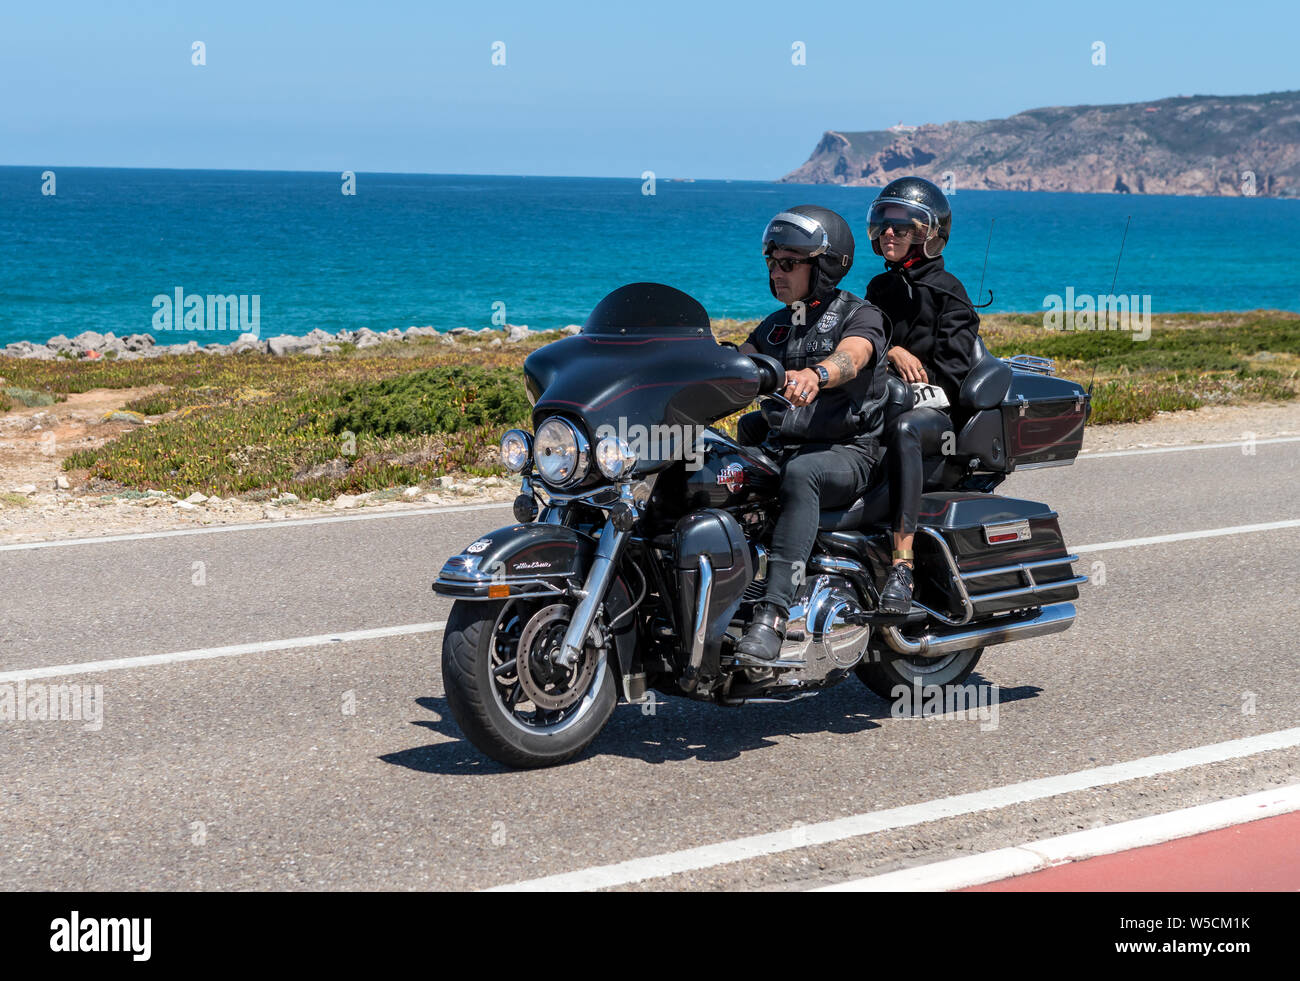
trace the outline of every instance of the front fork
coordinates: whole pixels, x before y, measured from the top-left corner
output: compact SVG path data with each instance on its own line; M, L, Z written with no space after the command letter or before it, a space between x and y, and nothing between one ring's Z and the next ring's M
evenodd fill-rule
M555 656L555 662L566 668L571 667L582 651L611 579L615 572L618 554L629 532L616 530L612 516L607 520L600 536L597 551L581 594L582 598L575 610L566 632L560 652Z
M619 485L619 500L610 512L600 535L596 553L584 586L579 594L581 598L568 627L560 650L554 659L556 663L566 668L572 667L585 646L587 638L616 569L619 554L640 513L644 510L657 475L652 475L636 485L625 483Z

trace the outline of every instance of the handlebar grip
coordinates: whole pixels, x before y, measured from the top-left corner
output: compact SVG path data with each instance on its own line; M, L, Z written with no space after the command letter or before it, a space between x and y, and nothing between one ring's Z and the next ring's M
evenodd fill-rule
M761 354L752 354L748 356L758 369L760 376L760 396L766 396L782 390L785 386L785 369L776 358Z

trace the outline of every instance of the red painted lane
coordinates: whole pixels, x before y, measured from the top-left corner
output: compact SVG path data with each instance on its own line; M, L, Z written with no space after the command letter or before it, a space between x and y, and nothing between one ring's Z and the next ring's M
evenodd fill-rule
M1300 811L1193 836L1088 859L961 890L975 892L1107 892L1152 891L1188 892L1207 891L1300 891Z

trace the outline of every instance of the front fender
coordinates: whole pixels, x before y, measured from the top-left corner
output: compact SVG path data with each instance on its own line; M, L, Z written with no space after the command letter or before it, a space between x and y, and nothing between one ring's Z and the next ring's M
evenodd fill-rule
M568 581L584 582L597 542L590 536L562 525L530 523L512 525L491 532L465 547L462 553L448 558L433 585L434 592L457 599L486 600L531 593L543 594L563 591Z
M446 561L432 587L436 593L460 600L491 600L527 595L543 599L549 595L562 596L570 581L580 587L586 580L597 545L595 538L563 525L531 523L508 526L486 534ZM637 701L644 689L644 674L637 657L636 616L626 617L612 633L616 656L612 661L624 699ZM630 608L633 600L620 562L620 571L611 581L603 603L610 622Z

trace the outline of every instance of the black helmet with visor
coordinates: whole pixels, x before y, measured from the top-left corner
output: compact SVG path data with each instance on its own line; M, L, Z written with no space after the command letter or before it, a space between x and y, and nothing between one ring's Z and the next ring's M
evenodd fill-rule
M812 259L811 295L828 294L850 270L853 262L855 243L849 224L836 212L818 206L804 205L791 208L776 215L769 222L763 234L762 248L764 257L779 249L793 251ZM769 277L769 289L776 295Z
M920 177L910 176L890 182L873 202L867 215L868 235L875 253L881 256L880 237L887 228L892 228L896 236L908 234L911 248L918 249L926 258L935 258L941 254L949 238L952 218L950 205L942 191L931 182Z

